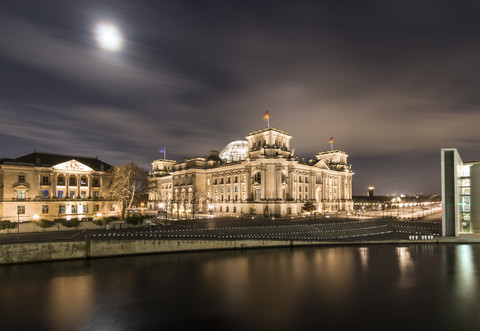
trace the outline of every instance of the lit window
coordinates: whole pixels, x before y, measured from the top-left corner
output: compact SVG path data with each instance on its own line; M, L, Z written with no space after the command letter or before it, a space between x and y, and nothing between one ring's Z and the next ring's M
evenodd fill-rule
M57 185L60 186L64 186L65 184L64 178L63 176L59 176L57 179Z
M70 176L69 179L69 185L72 186L76 186L77 184L77 182L76 177L72 176Z
M42 190L42 199L48 199L49 197L49 190Z
M84 176L82 176L81 179L81 186L87 186L87 178Z
M75 199L75 195L76 197L75 192L76 191L70 191L69 197L71 198L69 199Z
M65 193L61 190L60 190L56 193L58 193L57 196L59 199L63 199L63 194Z
M25 200L26 196L26 191L24 190L18 190L17 193L17 199L21 200Z
M17 206L17 214L25 214L25 206Z

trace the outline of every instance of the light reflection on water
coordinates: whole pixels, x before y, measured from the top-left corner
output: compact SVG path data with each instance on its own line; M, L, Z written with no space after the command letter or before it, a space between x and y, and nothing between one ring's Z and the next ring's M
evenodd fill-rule
M0 320L4 329L92 330L178 329L196 326L207 326L212 329L242 330L247 329L289 330L294 329L399 329L424 327L457 330L480 329L478 309L480 245L444 245L382 246L357 247L355 246L231 251L144 256L10 266L0 267Z

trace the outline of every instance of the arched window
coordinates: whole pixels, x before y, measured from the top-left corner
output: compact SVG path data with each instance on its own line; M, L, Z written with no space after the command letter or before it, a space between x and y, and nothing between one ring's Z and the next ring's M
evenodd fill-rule
M254 181L258 183L261 183L261 172L259 171L255 173L254 177Z

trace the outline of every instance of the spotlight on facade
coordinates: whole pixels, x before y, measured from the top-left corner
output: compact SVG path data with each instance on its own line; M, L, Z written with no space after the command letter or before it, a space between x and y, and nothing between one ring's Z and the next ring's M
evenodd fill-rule
M163 209L165 206L166 205L162 202L163 203L159 203L158 206L159 208Z
M39 215L35 214L34 216L33 214L33 218L35 221L39 219Z
M101 217L102 215L102 213L97 213L96 215L97 217Z

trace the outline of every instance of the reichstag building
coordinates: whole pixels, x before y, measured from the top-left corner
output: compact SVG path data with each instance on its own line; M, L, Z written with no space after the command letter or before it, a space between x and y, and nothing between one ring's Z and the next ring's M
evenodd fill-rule
M293 216L302 213L302 208L307 201L312 202L319 213L350 211L353 209L352 194L352 175L351 166L347 162L348 154L339 150L332 150L318 153L315 160L299 161L290 146L291 137L287 132L271 127L249 133L245 141L235 141L227 144L220 153L212 150L207 157L186 158L182 164L172 160L160 159L153 161L150 176L149 209L175 214L186 213L201 213L214 215L237 216L261 215L268 216Z

